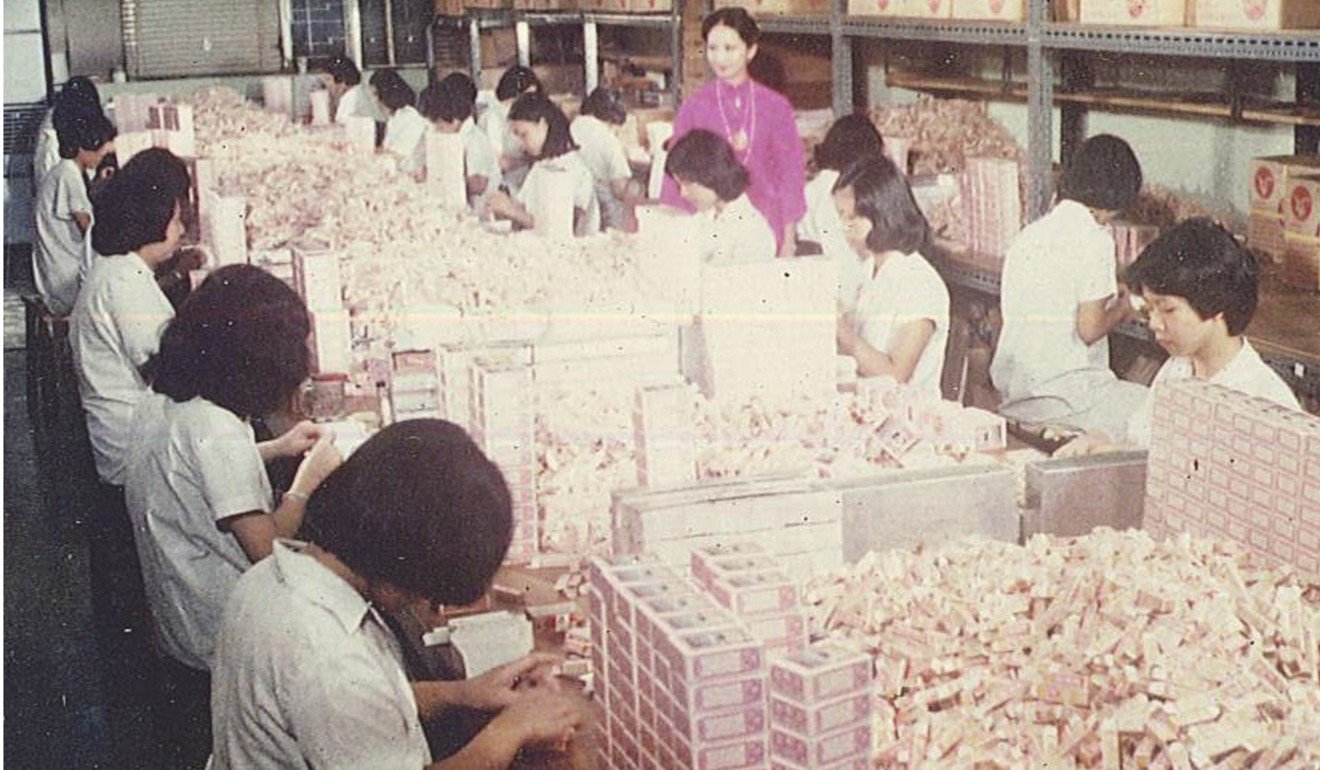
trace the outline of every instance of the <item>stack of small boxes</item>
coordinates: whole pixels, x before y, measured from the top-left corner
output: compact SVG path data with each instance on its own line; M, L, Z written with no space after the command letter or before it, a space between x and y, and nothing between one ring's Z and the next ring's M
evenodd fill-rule
M967 213L970 249L974 255L991 258L997 261L1002 259L1010 243L1021 229L1022 219L1018 166L1016 161L996 158L968 158L967 167L962 178L962 197Z
M1148 245L1159 237L1159 228L1154 226L1133 224L1125 222L1117 221L1109 226L1115 242L1115 258L1119 268L1124 268L1131 264L1138 258Z
M1249 197L1250 211L1247 230L1247 244L1252 250L1269 257L1277 263L1283 260L1286 249L1285 228L1285 211L1291 178L1320 172L1320 159L1313 156L1295 155L1291 156L1267 156L1254 158L1249 165Z
M686 386L679 382L637 387L635 400L634 429L639 485L645 487L675 487L691 485L695 480L696 469L691 400Z
M1284 280L1290 285L1312 291L1320 291L1320 172L1309 175L1291 173L1284 198L1282 202L1284 229Z
M196 157L195 129L192 105L160 102L149 106L147 124L146 128L152 132L154 146L166 149L182 158Z
M440 419L441 388L436 355L432 350L394 351L391 356L390 381L389 386L391 415L394 421L423 418Z
M535 454L534 397L531 368L522 362L508 363L479 359L472 362L469 394L471 414L469 432L488 457L502 471L512 498L514 525L513 541L508 552L508 560L519 563L528 562L538 551L538 512L535 492L537 463Z
M818 645L800 653L772 661L770 665L771 770L870 770L872 737L871 723L873 691L871 659L868 655L832 645Z
M594 688L604 713L597 724L601 765L616 770L742 770L767 766L767 674L763 643L747 634L732 614L712 603L672 569L645 559L593 559L588 571Z
M1164 383L1156 387L1148 467L1144 526L1156 537L1176 535L1182 532L1230 539L1267 558L1296 565L1303 573L1320 573L1320 418L1195 379Z
M232 264L248 263L248 250L246 226L247 198L240 194L212 188L199 192L203 197L199 207L201 213L199 221L201 242L207 245L210 257L209 267L217 267Z
M447 208L458 210L466 206L467 201L463 138L460 134L435 131L427 131L425 138L425 152L426 182L428 189L433 192L441 205Z
M322 244L302 243L293 247L293 274L295 286L308 307L312 331L309 343L312 354L312 368L321 373L335 372L344 373L350 371L352 358L349 316L343 305L339 255L336 251Z
M760 546L750 543L737 543L721 546L709 546L692 551L691 568L693 579L722 606L737 615L752 636L764 642L767 656L795 654L806 649L808 638L806 613L800 603L798 591L793 581Z

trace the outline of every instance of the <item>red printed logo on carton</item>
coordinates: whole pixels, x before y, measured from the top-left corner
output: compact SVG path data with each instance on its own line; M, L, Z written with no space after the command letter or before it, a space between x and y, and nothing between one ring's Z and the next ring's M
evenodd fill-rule
M1141 18L1145 13L1147 2L1147 0L1128 0L1128 8L1129 16L1134 19Z
M1314 205L1312 197L1309 190L1304 185L1297 185L1292 191L1290 199L1290 205L1295 222L1303 222L1310 218Z
M1277 183L1273 169L1270 166L1262 164L1257 170L1254 179L1254 183L1255 189L1259 198L1266 200L1272 197Z
M1267 5L1266 0L1244 0L1245 10L1246 16L1253 21L1259 21L1265 16Z

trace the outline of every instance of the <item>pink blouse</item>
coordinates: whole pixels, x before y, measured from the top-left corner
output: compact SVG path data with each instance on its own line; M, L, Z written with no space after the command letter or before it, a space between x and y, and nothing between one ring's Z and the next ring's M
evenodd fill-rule
M800 220L806 212L804 159L802 142L797 129L793 110L787 99L777 92L750 79L735 88L717 79L704 86L683 102L678 112L674 129L674 141L694 129L705 129L725 138L749 171L750 184L747 193L752 203L767 220L775 234L777 247L781 246L785 227ZM692 207L681 197L677 183L667 175L662 185L661 202L691 211ZM734 138L740 135L746 139L746 149L740 152Z

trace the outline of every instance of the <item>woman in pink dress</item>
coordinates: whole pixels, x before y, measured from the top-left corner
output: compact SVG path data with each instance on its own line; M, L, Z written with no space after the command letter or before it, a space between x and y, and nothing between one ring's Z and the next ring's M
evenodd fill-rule
M750 183L747 193L753 205L762 213L775 233L779 256L793 256L796 248L795 225L806 212L803 150L792 107L784 96L749 78L748 67L757 52L760 29L747 11L741 8L722 8L707 16L703 23L706 59L716 78L685 100L678 112L674 129L674 141L694 129L706 129L725 139L749 173ZM693 210L682 197L675 180L666 176L660 200L684 210Z

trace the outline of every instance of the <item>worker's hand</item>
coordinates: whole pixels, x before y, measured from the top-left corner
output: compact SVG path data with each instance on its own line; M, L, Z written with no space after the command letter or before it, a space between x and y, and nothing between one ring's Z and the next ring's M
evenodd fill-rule
M497 731L520 748L554 748L562 751L566 749L578 732L586 723L587 715L579 698L565 693L538 693L523 698L500 713L492 722L490 728Z
M342 464L344 458L334 444L334 433L325 430L314 443L301 463L290 486L290 490L310 496L332 472Z
M302 455L310 450L322 436L325 432L322 427L310 421L305 420L298 423L281 436L274 440L275 456L282 457L293 457Z
M506 218L510 218L512 212L516 204L508 194L501 190L498 190L491 193L486 200L486 212L493 217Z
M794 225L790 225L785 228L783 235L783 239L778 252L778 257L783 258L791 258L796 256L797 240L796 233Z
M1116 451L1121 448L1105 432L1094 432L1080 435L1057 449L1051 457L1061 459L1079 457L1108 452Z
M836 341L838 352L845 355L852 355L857 348L860 337L856 330L850 314L841 312L837 317L836 330Z
M532 653L518 660L496 668L464 682L459 700L465 705L479 710L494 711L505 709L532 695L558 691L559 685L554 676L555 668L560 661L560 657L547 653Z

